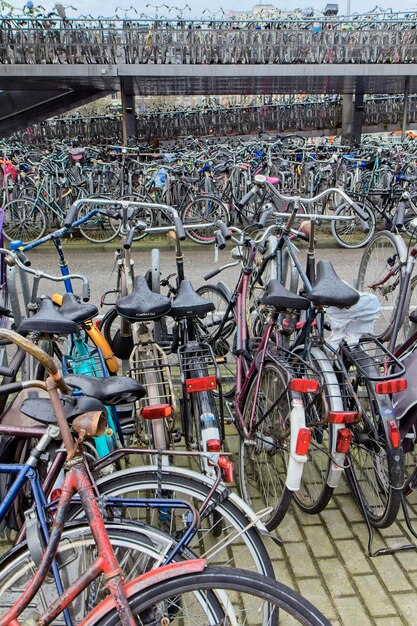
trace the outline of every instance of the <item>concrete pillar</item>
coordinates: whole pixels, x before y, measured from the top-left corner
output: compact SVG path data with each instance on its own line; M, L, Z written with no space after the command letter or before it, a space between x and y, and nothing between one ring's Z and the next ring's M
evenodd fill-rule
M355 79L349 78L345 78L344 85L344 91L342 103L342 144L347 145L357 144L361 142L361 137L364 114L364 87L362 78Z
M409 102L410 82L409 76L405 77L404 96L403 114L402 125L402 135L401 140L404 141L406 136L407 123L408 119Z
M125 86L123 81L121 79L120 88L121 93L122 113L122 131L123 145L127 145L127 141L129 137L136 137L136 128L135 105L135 99L134 95L128 94L126 92Z
M353 130L353 144L360 144L361 142L362 129L364 117L364 86L362 78L358 78L356 82L355 95L354 109Z

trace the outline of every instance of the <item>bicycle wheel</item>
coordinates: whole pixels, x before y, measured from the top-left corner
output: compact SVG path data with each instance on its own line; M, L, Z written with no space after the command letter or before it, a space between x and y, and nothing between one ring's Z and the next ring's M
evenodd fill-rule
M205 195L195 197L184 209L181 215L184 224L203 223L211 222L215 220L220 220L228 225L230 221L230 216L228 208L222 201L214 196ZM216 227L209 227L201 229L186 231L187 236L194 242L202 244L214 244Z
M132 227L139 222L145 222L148 228L151 228L154 224L154 213L151 209L147 208L142 208L132 207L132 210L128 220L129 227ZM140 195L133 194L129 195L126 195L119 199L124 200L128 200L134 202L152 202L152 200L146 197ZM140 231L136 231L133 240L138 241L142 239L147 236L146 233L141 233Z
M354 385L355 390L361 401L363 412L363 420L351 426L352 438L349 455L349 462L345 469L347 479L357 500L356 488L360 494L362 502L372 525L379 528L389 527L395 520L401 505L401 497L404 478L404 454L401 448L394 449L387 439L383 423L382 412L390 410L389 406L381 408L376 398L371 383L362 376L357 375ZM360 361L365 365L363 354ZM386 400L391 405L391 401L387 395ZM381 396L381 400L385 400L385 396Z
M135 591L129 599L129 604L138 624L153 623L168 623L174 625L190 625L194 624L214 626L220 624L238 624L255 626L267 622L268 624L276 622L279 616L279 624L301 624L305 626L331 626L329 621L307 600L283 584L244 570L227 568L207 567L202 573L184 575L158 583L142 591ZM121 623L116 609L112 609L104 616L88 623L92 626L117 626Z
M268 530L275 529L285 516L291 501L292 493L285 485L290 448L290 427L291 397L288 388L288 378L275 362L267 361L264 366L261 381L255 376L250 385L243 407L243 415L250 439L241 439L239 449L239 486L243 499L255 510L271 507L272 511L264 520Z
M97 214L80 227L79 229L84 238L94 243L106 243L115 239L119 232L120 228L120 221L109 217L105 215ZM91 204L81 206L78 217L80 219L89 213L95 208L103 208L99 205L95 206Z
M311 442L306 462L304 466L300 489L293 492L294 500L301 510L308 514L316 514L324 510L332 497L334 488L329 486L328 479L332 463L331 453L334 447L335 434L332 425L325 421L327 410L341 410L341 398L336 397L339 389L335 373L326 355L319 348L314 348L308 358L308 362L319 375L324 384L322 394L312 402L309 394L304 396L306 425L311 431ZM304 357L304 347L302 346L295 351ZM325 423L317 425L320 421Z
M230 312L229 319L225 324L220 336L215 339L213 338L223 319L226 313L229 302L226 296L221 289L214 285L205 285L197 289L197 294L214 303L215 309L207 314L204 318L198 320L197 329L202 341L206 341L211 347L215 356L219 359L218 365L221 376L223 396L228 397L233 396L235 391L236 367L236 357L233 353L233 347L236 326L233 312Z
M274 571L270 558L256 527L247 528L249 520L246 514L242 512L243 502L238 506L240 499L221 484L210 501L210 508L203 513L199 529L189 546L198 556L203 556L209 549L218 544L215 526L221 523L223 531L222 536L225 543L210 560L210 564L224 564L236 567L243 566L247 569L275 578ZM166 497L175 498L193 502L198 508L209 495L212 484L211 480L187 468L167 467L160 472L154 467L131 467L131 468L114 473L97 481L101 494L116 497L156 497L162 491ZM142 520L156 528L160 528L166 532L182 534L185 529L183 512L177 511L173 514L162 511L140 509L135 507L125 507L118 513L126 519L136 521ZM74 506L71 514L73 518L80 514L80 507ZM213 508L221 519L212 515Z
M9 241L20 240L26 243L30 243L39 239L45 234L47 221L43 210L33 199L24 197L13 200L4 206L5 216L3 226L3 234Z
M386 339L389 333L395 313L405 271L403 267L394 275L384 280L397 262L408 254L404 243L401 238L387 231L383 231L376 234L365 250L360 263L358 277L358 288L360 292L367 291L377 296L381 307L379 317L375 323L373 334L382 339Z
M125 524L106 522L106 528L112 545L126 580L130 580L143 573L161 565L161 556L173 543L172 538L162 533L144 525ZM59 570L64 589L81 576L96 556L95 543L89 526L82 522L64 529L58 551ZM16 601L27 586L37 568L27 544L23 543L18 545L3 556L0 561L0 615L4 614ZM99 578L88 586L80 596L70 605L69 611L73 624L78 624L95 605L105 597L104 580ZM53 577L50 573L28 608L21 615L22 620L35 610L42 611L51 604L58 594ZM54 626L65 626L65 621L62 614L54 620Z
M371 239L375 231L376 222L374 212L365 204L359 201L359 205L367 216L366 220L369 230L365 231L363 221L349 204L345 203L336 208L335 212L335 216L344 217L351 217L355 218L348 222L336 221L331 221L331 229L333 236L338 244L343 247L349 249L356 249L365 246Z

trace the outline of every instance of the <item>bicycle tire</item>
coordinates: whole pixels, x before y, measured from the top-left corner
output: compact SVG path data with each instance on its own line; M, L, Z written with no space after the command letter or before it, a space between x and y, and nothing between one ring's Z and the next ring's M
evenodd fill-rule
M388 528L396 519L401 505L402 491L404 480L404 457L402 448L393 449L385 435L381 414L393 414L392 403L388 396L381 396L379 402L389 402L388 406L379 406L372 388L372 384L365 377L357 376L354 387L360 397L364 414L362 420L351 425L352 437L349 454L349 462L345 469L348 482L359 505L358 499L355 494L355 486L360 493L362 502L370 522L376 528ZM371 374L372 363L368 367L362 354L361 362Z
M241 438L239 448L239 487L242 498L255 509L271 507L273 511L263 520L269 531L275 529L284 518L292 499L292 493L285 484L287 473L288 458L290 453L290 422L291 402L290 393L287 387L287 377L283 375L281 367L272 361L265 361L258 390L256 374L251 382L243 406L243 414L246 428L252 441ZM261 425L254 433L249 423L251 411L255 410L254 419ZM257 506L257 502L262 502L262 507Z
M25 198L21 197L10 202L5 205L4 210L5 216L3 226L3 234L8 241L20 240L26 243L31 243L38 240L45 234L47 226L47 222L45 214L43 210L36 202L33 198Z
M350 217L354 216L353 220L349 222L343 222L335 220L331 222L331 231L334 238L339 245L348 249L355 249L363 247L369 242L374 234L376 225L375 215L367 205L363 203L359 203L362 209L367 215L367 219L369 231L365 232L363 228L363 222L359 217L354 209L349 204L345 203L335 209L335 216L344 217Z
M323 392L324 398L312 403L308 395L304 397L306 408L306 427L310 427L311 435L311 442L303 473L300 490L293 492L294 500L300 509L307 514L316 514L324 510L332 497L334 490L327 482L331 470L332 462L331 452L334 447L335 439L334 427L326 422L319 426L311 425L325 419L326 405L328 410L341 410L341 401L334 392L338 389L337 379L327 358L318 348L314 348L308 356L304 357L304 346L300 346L295 352L307 360L323 382Z
M230 216L228 208L220 199L214 196L206 195L196 196L183 210L181 214L181 219L186 226L188 224L210 222L216 220L220 220L227 225L230 223ZM196 243L205 245L209 245L215 242L215 235L216 227L210 227L206 229L200 229L195 231L191 230L186 230L187 236Z
M260 616L269 613L268 623L277 619L278 615L286 614L280 623L286 622L291 615L290 623L298 623L304 626L332 626L320 611L296 592L282 584L244 570L227 568L207 567L203 572L181 576L157 583L147 589L132 594L128 601L134 615L143 623L138 614L146 615L146 611L158 607L168 613L171 607L171 616L175 611L175 621L171 618L170 623L215 625L220 623L225 624L233 623L257 625L261 622ZM89 621L89 626L116 626L121 623L116 609L112 609L103 618ZM217 615L209 602L213 602L212 591L221 605L221 616ZM190 612L194 602L195 615L186 616L185 611Z
M105 521L106 528L117 557L121 556L120 562L125 578L129 580L137 575L158 565L161 561L161 554L174 543L172 538L159 531L147 526ZM25 542L20 544L1 557L0 562L1 579L0 586L0 613L4 614L4 609L9 609L20 595L36 569L30 550ZM60 572L63 583L68 586L86 567L86 563L91 562L95 544L90 527L84 523L77 523L65 528L59 545L60 565ZM53 578L49 575L27 609L19 616L24 618L40 605L45 609L55 598L57 593ZM97 593L92 584L71 606L70 611L74 624L78 624L88 611L86 594ZM64 626L65 622L62 614L54 620L54 626ZM125 549L131 550L134 556L129 558L129 554L123 553ZM188 558L196 558L191 553L187 553ZM104 596L104 589L99 596L98 601ZM8 580L12 585L7 592Z
M233 353L236 324L233 312L230 313L230 321L226 322L220 336L214 340L214 336L226 312L229 301L223 291L215 285L204 285L196 290L199 295L214 303L215 309L207 314L204 318L199 319L196 328L202 341L208 343L212 349L215 356L220 359L225 359L225 363L219 362L218 367L221 374L223 397L231 397L235 394L236 371L236 357Z
M163 491L166 496L171 493L174 498L194 501L201 504L208 497L213 482L186 469L170 466L159 473L155 467L143 467L132 467L99 479L97 483L101 494L120 497L124 494L141 494L136 497L144 497L148 493L150 498ZM227 537L239 533L239 543L219 552L217 563L228 564L235 566L244 565L246 569L250 569L275 579L274 569L269 555L262 539L256 527L247 528L249 521L247 516L234 502L235 496L221 484L215 494L220 499L215 508L222 517L223 536ZM213 545L209 535L215 535L209 524L217 521L211 516L203 516L200 528L189 547L200 557ZM171 517L166 519L154 511L152 518L147 517L146 522L155 527L161 527L164 531L168 527L171 532L182 532L183 520ZM127 509L120 513L131 519L139 519L139 509ZM75 518L80 515L80 506L73 505L71 517Z
M107 243L115 239L119 233L120 229L120 221L109 217L105 215L98 214L79 227L80 232L84 238L93 243ZM91 203L80 207L78 218L79 220L95 208ZM101 208L98 204L97 208Z
M360 263L358 275L358 290L362 292L366 291L375 294L378 298L381 308L380 314L374 325L373 335L383 340L388 338L394 316L397 309L397 304L405 271L403 266L396 275L390 278L382 285L371 289L370 285L376 285L384 279L392 268L387 262L398 262L406 253L404 241L401 246L399 237L388 231L381 231L372 238L364 252Z

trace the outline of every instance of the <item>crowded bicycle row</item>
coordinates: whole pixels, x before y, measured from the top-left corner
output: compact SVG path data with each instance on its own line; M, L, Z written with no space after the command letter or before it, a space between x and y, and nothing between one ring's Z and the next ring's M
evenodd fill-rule
M287 211L290 205L280 197L280 193L298 193L309 198L324 190L335 187L343 189L355 203L353 208L333 193L327 195L312 208L303 204L302 209L306 214L353 216L351 222L333 221L327 229L340 245L347 248L356 248L365 245L377 229L394 223L399 206L404 214L403 222L406 229L415 214L416 155L413 140L401 144L379 141L378 145L364 145L355 149L333 144L308 144L302 136L289 135L279 138L269 137L252 139L248 141L206 142L190 138L180 146L124 148L117 146L102 148L71 148L60 143L51 151L38 148L29 149L19 144L6 145L1 171L5 217L3 227L4 235L10 240L33 241L61 225L66 211L75 199L90 197L122 198L174 206L186 223L210 221L220 219L228 225L247 225L257 220L266 202L272 210ZM79 232L90 241L103 243L110 241L118 235L120 223L97 214L96 218L82 227ZM164 223L164 213L159 211L144 210L142 217L150 226ZM199 243L212 243L213 235L188 230L188 236ZM259 184L255 180L257 174L267 175L266 183Z
M301 209L314 206L333 193L354 210L356 204L341 189L329 188L310 198L276 192L288 206L285 214L264 204L255 221L241 229L219 220L186 223L172 206L132 200L80 199L73 203L60 229L31 243L15 241L1 251L2 309L0 387L1 475L0 521L12 532L16 546L0 558L0 624L37 623L141 623L149 619L216 624L225 618L248 624L277 624L277 607L306 624L329 624L309 603L274 581L270 547L266 549L261 534L279 527L292 502L308 515L324 511L345 476L366 522L377 529L391 526L415 488L415 423L412 379L417 325L414 268L417 246L401 226L402 211L390 231L377 232L364 250L355 286L343 282L315 244L319 229L327 222L349 223L350 215L309 216ZM107 283L101 301L107 312L97 323L98 307L91 303L89 277L71 272L72 253L66 253L66 238L99 217L119 223L114 284ZM230 250L232 258L225 266L217 262L196 291L189 278L183 242L188 231L209 239L218 250ZM145 264L134 266L147 235L166 235L173 243L172 264L161 268L159 250L155 248ZM57 271L43 272L40 257L31 251L49 243L57 254ZM143 216L156 211L164 214L167 225L149 227ZM232 270L233 284L212 281L226 269ZM259 173L253 180L258 187L273 185ZM244 567L249 572L218 568L217 564Z

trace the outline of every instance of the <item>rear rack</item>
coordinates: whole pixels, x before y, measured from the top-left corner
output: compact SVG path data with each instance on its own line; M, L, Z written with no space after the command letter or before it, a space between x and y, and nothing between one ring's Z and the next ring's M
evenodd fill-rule
M405 375L405 366L377 339L370 336L363 336L356 345L352 346L343 341L340 346L344 359L345 365L349 366L351 364L356 367L357 371L367 379L375 382L397 378Z

